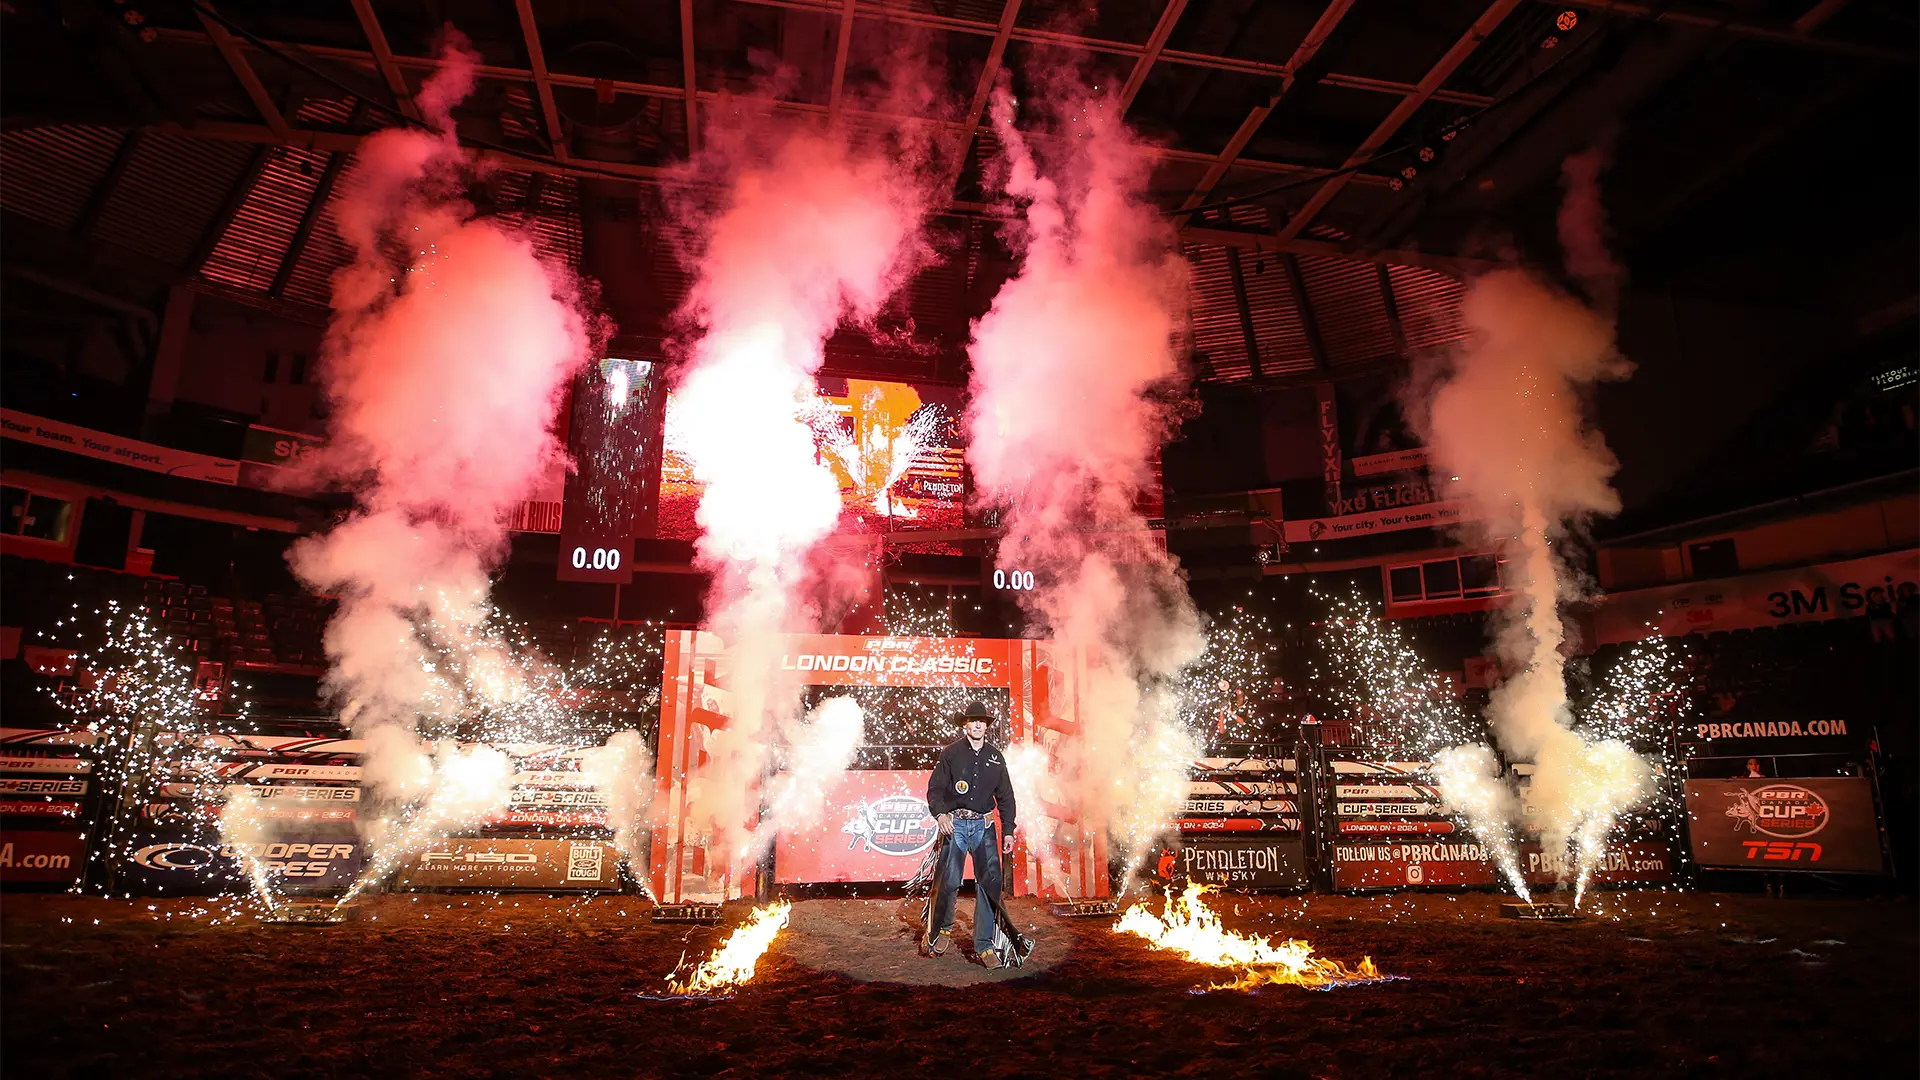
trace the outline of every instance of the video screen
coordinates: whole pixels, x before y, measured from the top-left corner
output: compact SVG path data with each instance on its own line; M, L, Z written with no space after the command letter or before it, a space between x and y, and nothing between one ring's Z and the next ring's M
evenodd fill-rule
M841 532L883 532L964 528L965 499L962 389L873 380L821 378L817 401L803 418L813 432L817 459L833 470L842 492ZM704 489L687 455L673 392L666 399L665 430L658 508L657 536L691 541L699 534L695 513Z
M606 357L581 372L574 380L569 419L569 449L576 468L565 478L558 580L625 583L631 580L632 538L650 533L659 432L660 380L658 367L650 362Z

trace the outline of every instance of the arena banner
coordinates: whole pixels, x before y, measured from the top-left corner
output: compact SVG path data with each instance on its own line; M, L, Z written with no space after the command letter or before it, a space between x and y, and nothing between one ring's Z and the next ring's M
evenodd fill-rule
M1610 843L1591 872L1590 881L1603 884L1663 884L1673 880L1671 853L1665 844L1640 841ZM1551 855L1537 845L1522 844L1519 853L1522 876L1529 885L1542 886L1573 880L1576 870L1572 860L1563 855Z
M1367 455L1357 455L1349 459L1354 475L1359 477L1419 470L1427 467L1430 453L1426 447L1411 448Z
M1652 635L1678 636L1690 633L1754 628L1864 616L1868 590L1879 588L1895 593L1901 584L1920 582L1920 548L1793 569L1741 575L1737 577L1614 593L1603 597L1593 616L1595 645L1637 641Z
M85 729L0 728L0 746L61 746L84 747L93 745L97 737L93 731Z
M6 438L158 473L232 486L238 481L239 461L175 449L5 409L0 409L0 431Z
M1336 831L1341 835L1449 835L1457 831L1457 826L1450 820L1420 820L1392 819L1388 820L1344 820L1337 822Z
M971 687L997 687L1009 685L1010 650L1006 641L991 639L793 635L786 638L777 669L810 685L862 685Z
M1678 735L1693 756L1738 756L1746 754L1839 753L1861 752L1872 737L1871 726L1838 718L1750 718L1743 719L1702 719L1679 725Z
M930 771L870 770L846 772L827 794L824 812L816 826L803 830L782 830L776 838L774 867L776 883L904 881L912 876L937 837L937 825L924 799Z
M11 773L62 774L86 774L92 771L92 761L74 757L30 757L16 756L0 757L0 772Z
M1178 878L1233 890L1293 890L1306 888L1309 884L1303 841L1298 838L1250 838L1219 836L1182 836L1177 844L1162 850L1161 868L1166 867L1165 854L1170 849L1176 858L1172 868Z
M5 778L0 780L0 795L15 796L37 795L52 796L82 796L88 791L88 780L76 778L37 778L25 779Z
M475 888L486 889L592 890L618 888L619 853L612 844L596 840L459 838L438 842L408 857L395 879L395 889Z
M1291 544L1341 539L1414 529L1447 527L1471 520L1469 504L1464 500L1444 499L1413 506L1328 517L1285 521L1284 528L1286 541Z
M1267 815L1256 817L1183 817L1175 820L1174 824L1181 833L1246 833L1269 832L1298 833L1302 831L1302 823L1300 817Z
M1447 887L1483 887L1495 884L1495 873L1482 846L1475 841L1384 842L1370 843L1333 843L1333 885L1336 890L1407 887L1412 886Z
M77 819L81 812L81 803L72 801L36 800L0 800L0 816L11 816L45 818L60 818Z
M1865 777L1689 779L1684 782L1693 859L1701 867L1878 874L1885 870L1880 831L1869 781Z
M70 886L79 883L86 856L85 834L69 830L0 829L0 886L19 884Z
M148 894L197 894L251 889L246 857L257 858L276 889L287 892L322 891L346 888L360 872L364 857L363 844L351 828L312 828L267 842L233 844L222 841L212 825L198 828L158 828L133 840L120 879L136 890Z

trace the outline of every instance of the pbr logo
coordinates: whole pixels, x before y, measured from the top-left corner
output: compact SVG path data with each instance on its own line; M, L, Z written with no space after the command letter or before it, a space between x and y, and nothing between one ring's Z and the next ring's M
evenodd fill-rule
M1789 840L1805 839L1819 833L1827 824L1830 817L1828 805L1819 795L1802 786L1790 784L1773 784L1755 789L1737 790L1728 794L1735 801L1726 811L1726 816L1735 820L1735 830L1744 824L1757 833Z
M923 853L933 844L937 831L926 801L910 795L892 795L871 803L863 801L851 808L851 814L842 827L842 832L850 835L849 850L864 843L864 849L892 856L911 856Z

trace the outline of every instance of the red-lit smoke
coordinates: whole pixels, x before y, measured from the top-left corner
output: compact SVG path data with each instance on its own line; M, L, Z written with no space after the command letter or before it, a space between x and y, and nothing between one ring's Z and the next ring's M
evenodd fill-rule
M415 734L421 722L458 714L470 702L509 692L514 666L485 632L491 570L504 547L503 513L525 497L543 468L562 452L548 429L562 388L590 351L589 325L570 269L540 259L528 239L475 214L460 192L477 167L456 141L450 110L473 86L478 58L451 30L439 67L417 98L432 130L388 129L362 142L336 211L354 260L336 274L321 373L331 412L328 447L311 465L320 475L353 488L356 506L336 528L300 541L289 555L294 571L313 589L339 597L339 611L327 628L328 686L347 720L368 743L365 781L378 797L413 798L434 785L436 755Z
M686 369L676 392L682 445L705 488L698 510L697 561L714 574L707 623L726 644L730 723L710 736L689 784L689 828L705 836L717 872L739 869L762 851L772 832L750 828L771 743L778 733L794 745L812 744L798 711L798 685L777 681L779 634L815 628L809 553L831 533L841 513L839 484L819 458L804 414L814 403L825 342L843 319L871 320L912 271L923 249L919 234L927 198L911 163L876 146L856 147L842 127L754 117L714 132L693 170L719 182L719 203L693 208L688 225L702 239L695 254L698 279L683 313L695 326Z
M1194 752L1160 688L1201 650L1199 622L1180 573L1137 509L1157 449L1170 433L1185 375L1177 342L1185 326L1186 271L1169 224L1143 198L1148 165L1111 99L1081 94L1061 114L1060 157L1043 167L1014 123L1015 103L1004 90L992 101L993 124L1003 154L1004 192L1023 207L1012 237L1022 263L973 330L969 460L981 501L1005 509L998 561L1005 570L1033 571L1038 589L1022 597L1030 616L1063 648L1061 668L1077 650L1089 658L1077 693L1082 731L1048 784L1083 821L1107 821L1128 844L1143 846L1185 795L1185 769ZM1028 844L1045 847L1043 829L1029 830Z

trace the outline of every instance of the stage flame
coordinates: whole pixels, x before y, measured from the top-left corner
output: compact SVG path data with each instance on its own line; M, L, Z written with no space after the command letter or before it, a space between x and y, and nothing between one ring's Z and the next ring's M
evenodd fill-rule
M1163 914L1156 916L1139 903L1128 909L1113 929L1142 936L1157 948L1180 953L1191 961L1215 967L1239 969L1239 977L1231 982L1209 985L1208 990L1243 990L1269 984L1292 985L1317 990L1393 979L1380 973L1369 957L1363 957L1357 968L1350 969L1336 961L1314 957L1311 944L1293 939L1277 944L1265 938L1228 931L1202 898L1213 888L1190 882L1179 897L1168 897Z
M728 997L739 987L752 979L758 961L790 919L791 903L782 901L758 908L744 925L735 930L715 953L682 978L679 969L668 978L670 994L677 996L698 997Z

